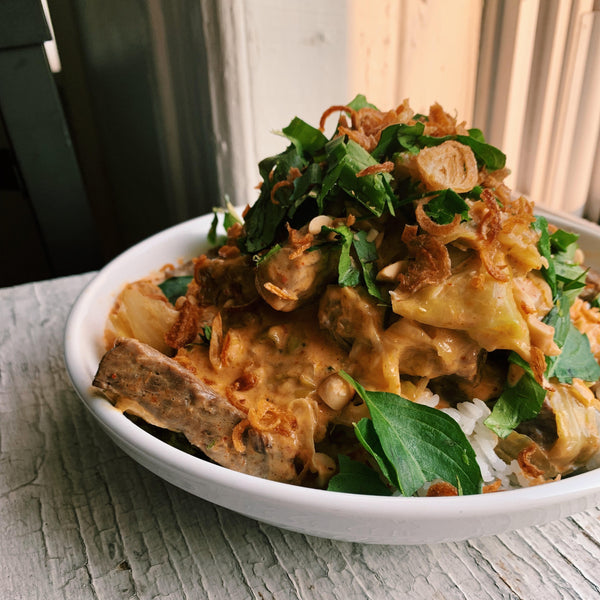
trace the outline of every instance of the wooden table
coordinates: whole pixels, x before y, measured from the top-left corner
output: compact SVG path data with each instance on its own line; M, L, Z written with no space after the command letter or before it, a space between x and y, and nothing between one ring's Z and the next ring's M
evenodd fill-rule
M116 447L96 425L70 385L63 360L63 330L70 306L93 274L88 274L0 289L0 532L0 599L106 598L235 599L428 598L450 599L527 598L547 600L569 598L600 598L600 508L546 525L464 542L416 546L382 546L337 542L285 531L255 521L203 501L167 483L145 470Z

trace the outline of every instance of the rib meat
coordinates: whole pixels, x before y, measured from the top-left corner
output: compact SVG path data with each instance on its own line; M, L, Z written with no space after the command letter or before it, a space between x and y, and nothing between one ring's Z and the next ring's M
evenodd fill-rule
M268 432L258 431L248 426L244 426L241 440L244 448L236 448L232 438L234 428L246 418L245 414L213 390L176 361L166 356L147 345L131 338L119 338L112 349L105 353L93 382L117 408L141 417L151 424L184 434L191 444L201 449L209 458L230 469L273 480L294 483L298 477L298 449L295 437Z

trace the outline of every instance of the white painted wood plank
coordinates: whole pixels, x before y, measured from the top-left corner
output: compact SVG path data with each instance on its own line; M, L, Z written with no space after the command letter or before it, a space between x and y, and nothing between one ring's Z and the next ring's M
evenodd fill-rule
M0 597L15 599L110 598L287 599L418 598L461 599L548 598L597 598L600 590L600 510L596 509L540 527L459 543L403 547L394 547L336 542L281 530L209 504L160 480L124 455L94 423L68 383L62 357L62 332L69 306L90 276L85 275L0 290L0 310L5 322L0 338Z

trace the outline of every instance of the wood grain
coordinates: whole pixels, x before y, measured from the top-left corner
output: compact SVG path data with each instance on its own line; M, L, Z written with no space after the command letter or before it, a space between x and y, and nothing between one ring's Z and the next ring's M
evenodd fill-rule
M298 534L258 522L203 501L167 483L145 470L119 450L93 421L71 387L63 362L62 337L68 310L91 273L0 290L0 313L3 319L0 340L0 597L10 599L154 599L351 599L355 598L510 599L592 599L600 597L600 512L598 508L547 525L458 543L396 547L337 542Z

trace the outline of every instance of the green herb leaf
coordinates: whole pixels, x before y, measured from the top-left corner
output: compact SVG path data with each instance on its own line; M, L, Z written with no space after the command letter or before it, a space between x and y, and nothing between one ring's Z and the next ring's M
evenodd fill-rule
M569 326L565 341L561 352L552 363L547 373L547 377L556 377L561 383L572 383L573 378L578 378L587 381L597 381L600 377L600 367L592 354L588 337L582 333L569 321Z
M374 158L381 162L384 158L389 157L398 152L408 152L411 154L417 154L424 147L420 140L424 131L424 123L417 122L415 125L399 124L395 124L386 128L381 132L380 139L376 147L371 153Z
M389 483L397 489L400 488L396 471L394 467L387 457L376 432L372 420L368 418L363 418L358 424L354 424L355 435L361 444L375 460L382 474Z
M393 204L395 198L390 183L392 176L388 173L380 173L359 177L355 176L365 168L378 163L367 151L354 141L339 137L326 144L326 149L328 161L328 171L324 177L321 191L317 199L318 206L321 212L325 203L330 195L338 188L363 205L376 216L381 216L386 208Z
M461 196L451 189L447 189L441 191L435 196L428 201L424 208L427 215L434 221L439 224L450 224L454 219L456 214L461 214L461 219L465 220L469 218L469 206Z
M506 161L506 155L493 146L484 142L483 135L479 129L469 129L469 135L452 135L440 137L423 135L424 129L423 123L418 122L414 125L398 124L391 125L382 131L379 143L372 153L373 157L380 161L385 157L391 156L395 152L409 152L416 155L422 148L440 145L446 141L454 140L468 146L472 149L478 163L484 165L488 170L492 171L504 168Z
M282 132L294 145L299 153L313 156L323 151L324 147L327 142L327 138L320 130L313 127L296 116L287 127L283 128Z
M542 257L546 259L548 267L542 267L542 273L550 287L554 298L557 292L557 286L556 275L551 247L550 237L547 220L544 217L538 216L532 225L532 228L540 233L540 237L538 243L538 249Z
M516 353L511 353L509 360L523 367L524 373L513 386L506 384L491 413L485 421L485 425L499 436L503 438L507 436L522 422L536 417L539 413L546 395L546 391L536 380L528 364L521 359Z
M341 250L338 268L338 284L343 287L353 287L359 284L360 280L360 272L351 255L351 250L353 242L354 234L347 226L343 225L336 228L324 228L325 230L333 232L339 235L341 242Z
M368 102L365 96L361 94L359 94L350 102L346 105L354 110L359 110L363 108L370 108L378 110L376 106Z
M193 276L179 276L167 279L158 286L163 292L171 304L175 304L176 300L180 297L186 294L189 283L193 280Z
M252 254L260 251L272 244L284 229L284 223L291 205L293 188L287 186L278 190L276 194L275 202L272 201L271 192L276 183L287 179L290 169L296 168L302 171L307 165L306 160L301 156L296 147L292 144L286 151L276 156L262 160L259 164L259 169L262 179L262 184L258 200L252 205L245 217L245 227L246 235L241 241L241 247L247 253Z
M376 283L377 268L375 262L378 258L376 247L374 241L367 241L368 232L361 230L354 235L353 240L353 244L362 269L363 280L369 293L383 302L384 298Z
M339 374L354 387L369 409L374 429L386 458L378 457L393 466L400 490L406 496L412 495L427 482L439 478L450 483L466 494L480 493L482 480L480 470L475 457L475 453L458 424L442 411L417 404L391 393L381 392L368 392L357 382L342 370ZM366 449L373 449L371 444Z
M391 495L391 490L382 482L380 477L375 470L364 464L353 460L343 455L339 455L339 472L330 479L327 490L332 491L359 494L365 494L385 496Z
M550 237L551 244L553 248L560 252L566 253L570 251L570 247L574 249L577 246L574 246L577 242L579 238L579 235L571 232L567 232L561 229L557 229Z

